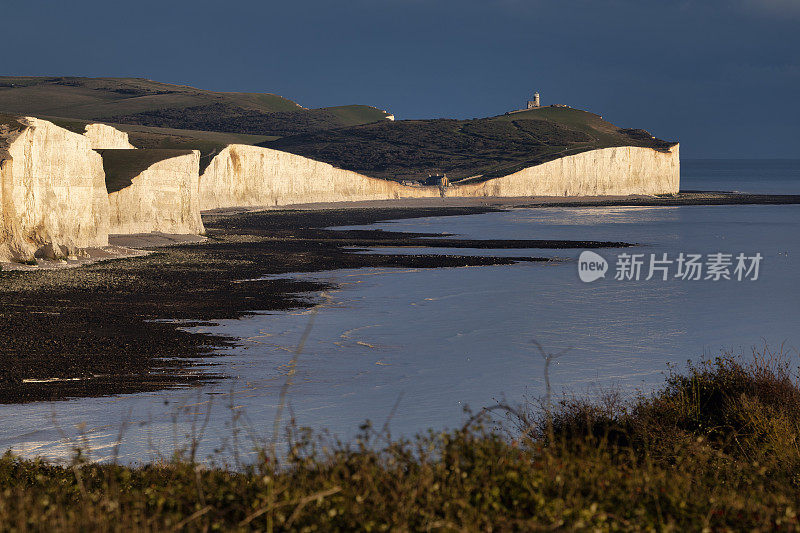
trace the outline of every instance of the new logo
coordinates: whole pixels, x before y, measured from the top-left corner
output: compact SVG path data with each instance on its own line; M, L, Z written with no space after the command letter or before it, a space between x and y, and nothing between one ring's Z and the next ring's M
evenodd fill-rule
M588 283L592 282L600 278L604 278L608 268L608 263L603 257L592 251L583 251L580 255L578 261L578 273L581 281Z

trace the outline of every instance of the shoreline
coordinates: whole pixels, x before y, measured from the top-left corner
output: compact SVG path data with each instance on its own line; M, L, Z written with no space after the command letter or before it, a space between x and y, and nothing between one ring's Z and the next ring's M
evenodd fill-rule
M720 191L684 191L672 196L653 196L641 195L619 196L550 197L468 197L404 198L389 200L380 200L294 204L283 206L252 206L224 208L203 211L202 216L214 218L262 212L297 211L325 211L367 209L448 209L452 208L502 210L518 208L575 207L659 207L737 205L787 205L800 204L800 195L755 194ZM35 264L0 262L0 271L29 271L76 268L104 261L140 257L152 253L153 249L197 243L205 240L204 236L188 234L170 234L159 232L132 234L110 234L108 246L82 249L81 257L56 260L38 258Z
M634 243L582 241L442 239L442 235L371 230L340 230L327 228L368 224L387 220L436 216L455 216L507 210L512 207L638 205L695 205L800 203L800 196L705 194L665 198L640 198L528 199L527 205L519 205L517 199L495 199L490 203L475 199L432 199L427 202L394 201L305 206L257 211L253 208L220 210L203 213L208 232L204 240L190 239L187 243L166 235L123 236L119 244L143 246L145 255L94 262L75 269L36 269L0 272L0 329L6 342L5 357L0 360L0 404L143 392L190 386L225 378L214 371L215 350L236 343L235 339L185 331L181 328L251 315L256 311L278 311L314 306L304 295L326 289L328 285L317 281L277 278L273 275L368 267L435 268L513 264L522 261L548 261L544 258L455 255L412 255L360 254L361 249L399 246L498 249L627 247ZM257 280L247 284L236 283L241 279Z
M264 276L362 267L434 268L514 264L521 261L550 261L544 258L455 255L427 255L359 254L357 249L388 244L419 247L440 247L439 235L368 230L339 231L328 227L362 225L390 219L474 214L500 210L492 207L438 207L434 208L387 208L315 210L275 210L237 214L206 214L207 236L202 242L147 248L148 255L95 262L76 269L41 269L0 272L0 329L6 344L0 366L0 403L17 403L145 392L197 385L225 378L214 371L215 350L233 344L236 339L185 331L186 326L210 324L222 319L234 319L265 311L278 311L314 306L305 295L330 287L322 282ZM446 240L447 247L511 249L515 248L614 247L629 246L623 242L486 240ZM256 280L246 284L238 283L241 279Z
M614 206L627 207L714 205L781 205L800 204L800 195L755 194L719 191L682 191L675 196L650 196L646 195L559 197L551 196L529 197L451 197L429 198L404 198L389 200L380 200L294 204L285 206L263 206L222 208L202 212L206 215L217 215L240 214L249 212L295 210L309 211L339 209L363 209L396 208L412 209L427 208L488 208L499 209L553 207L597 207Z

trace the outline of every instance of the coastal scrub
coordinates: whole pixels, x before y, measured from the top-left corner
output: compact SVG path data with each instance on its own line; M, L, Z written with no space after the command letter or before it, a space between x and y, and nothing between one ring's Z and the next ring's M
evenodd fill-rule
M219 530L343 531L430 530L624 530L797 531L800 494L800 391L797 378L783 358L766 353L749 362L727 357L689 366L685 373L670 373L661 391L626 401L612 394L596 401L565 397L553 407L550 417L531 405L520 409L503 406L477 414L459 431L422 435L410 440L395 439L365 424L357 441L346 444L290 428L291 449L280 462L265 451L255 464L235 469L205 466L180 453L172 461L136 466L88 463L79 452L70 466L62 466L6 455L0 459L0 529L4 531Z

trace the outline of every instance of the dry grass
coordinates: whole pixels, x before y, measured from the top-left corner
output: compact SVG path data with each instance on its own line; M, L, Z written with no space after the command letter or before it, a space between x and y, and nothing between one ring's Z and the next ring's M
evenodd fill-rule
M800 387L783 358L767 353L748 362L728 357L690 367L686 373L669 375L664 390L626 403L613 393L597 403L568 398L554 406L551 419L540 410L500 408L477 416L459 431L421 436L409 441L395 440L364 425L361 436L350 445L290 430L291 452L279 465L267 452L258 463L237 471L199 466L190 457L136 468L85 463L79 454L69 468L7 456L0 459L0 529L9 531L214 530L382 531L519 530L663 530L667 531L800 530L796 513L800 499L800 416Z

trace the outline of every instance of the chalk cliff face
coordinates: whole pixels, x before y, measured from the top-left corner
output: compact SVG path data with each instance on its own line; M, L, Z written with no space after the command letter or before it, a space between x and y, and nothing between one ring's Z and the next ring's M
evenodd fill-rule
M26 244L21 237L15 207L12 200L13 183L12 174L12 160L7 148L14 141L25 126L23 123L12 119L0 127L0 261L5 261L17 258L26 258L32 256L34 249L32 244Z
M198 196L199 162L200 152L195 150L175 155L175 151L153 150L137 150L136 155L160 157L158 152L170 152L163 155L168 156L153 163L133 177L128 185L108 194L110 209L110 226L109 233L138 233L157 232L181 234L199 234L205 232L200 215L200 206ZM114 157L124 150L104 150L103 155L107 165Z
M238 206L277 206L301 203L374 200L427 197L534 196L561 196L642 195L677 193L679 188L679 149L677 145L668 152L660 152L649 148L623 147L593 150L524 169L513 174L479 183L453 186L441 190L437 187L412 187L372 178L300 156L270 149L243 145L230 145L214 158L200 179L200 205L202 210Z
M446 196L503 196L507 197L526 196L580 196L673 194L679 191L680 172L679 145L674 145L668 153L649 148L629 147L617 147L594 150L562 158L539 165L527 168L513 174L479 183L462 185L446 189Z
M100 155L92 150L91 141L83 136L58 127L49 122L31 117L18 119L24 128L6 141L5 155L1 164L2 190L3 244L0 248L0 260L18 259L30 259L35 251L46 245L57 246L63 252L70 253L78 248L107 245L108 223L108 201Z
M349 171L336 168L328 164L285 152L246 145L229 145L215 157L200 178L200 205L202 210L238 206L277 206L302 203L374 200L419 197L440 196L438 189L411 187L403 186L397 183L368 177Z
M87 126L85 135L76 134L41 119L2 116L0 120L0 261L29 259L43 250L52 255L68 254L79 248L108 245L108 233L140 233L158 231L168 233L196 234L204 232L199 210L240 206L281 206L301 203L376 200L448 196L473 197L644 195L678 193L680 177L679 145L664 153L650 148L622 147L600 149L569 156L486 181L443 188L407 186L362 175L290 153L246 145L229 145L215 157L199 177L199 151L178 150L133 150L125 133L99 123Z
M32 243L26 243L21 237L15 208L10 195L5 195L4 190L10 190L13 186L11 170L12 162L10 158L0 160L0 261L8 261L14 259L26 259L32 257L35 249Z
M90 140L92 149L132 149L136 148L129 142L128 134L105 124L88 124L85 128L84 136Z

